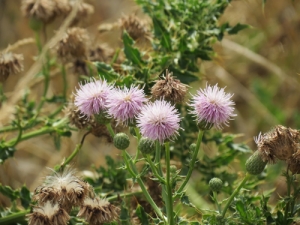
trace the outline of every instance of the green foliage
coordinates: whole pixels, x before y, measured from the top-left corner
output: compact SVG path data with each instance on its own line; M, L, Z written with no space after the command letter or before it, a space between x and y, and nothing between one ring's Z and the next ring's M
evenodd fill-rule
M21 190L13 190L11 187L7 186L3 186L0 182L0 193L7 197L13 202L14 202L20 198L21 204L26 210L30 205L31 201L31 196L30 192L27 188L27 187L23 185L20 189Z

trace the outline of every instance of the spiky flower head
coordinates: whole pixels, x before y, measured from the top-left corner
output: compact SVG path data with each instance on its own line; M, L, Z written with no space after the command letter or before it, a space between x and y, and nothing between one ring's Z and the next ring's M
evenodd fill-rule
M175 107L168 102L164 100L156 100L155 102L146 104L137 118L137 125L140 129L142 135L148 138L153 141L157 140L161 143L168 139L172 140L174 138L178 135L178 131L180 127L180 116L178 112Z
M124 30L126 30L130 37L134 40L142 39L146 37L148 32L146 28L145 23L142 22L141 19L140 19L134 15L130 15L128 16L124 16L120 21L120 27Z
M86 183L76 176L74 170L67 169L62 173L58 173L56 172L52 175L46 177L44 184L36 188L34 197L32 198L40 203L38 204L43 204L48 201L51 201L53 204L59 202L61 207L65 209L65 210L69 212L73 206L77 206L82 204L85 198L86 197L93 194L90 185Z
M86 30L82 28L77 27L73 27L68 29L63 37L59 42L57 48L57 54L59 58L65 62L72 61L74 61L78 59L86 59L87 57L87 49L89 41L89 38Z
M208 128L212 126L216 127L218 129L222 129L223 125L227 126L229 121L232 117L237 116L233 112L235 103L231 100L232 94L225 93L224 88L220 89L216 84L215 86L206 86L206 88L198 90L197 94L194 96L192 98L190 105L192 109L191 113L195 115L197 120L198 124L204 124Z
M267 163L268 162L264 161L259 151L255 151L247 160L245 164L246 169L249 174L255 175L259 175L264 169Z
M222 187L223 187L223 183L221 179L219 178L212 178L209 182L210 189L215 192L217 192L221 191Z
M179 103L183 101L185 97L187 90L188 86L180 82L180 80L176 79L172 76L172 73L167 70L166 71L166 75L161 80L157 80L155 84L151 89L151 95L157 99L158 99L162 97L166 100L170 101L173 103Z
M0 82L6 80L10 74L14 74L18 73L23 70L23 65L22 63L23 59L23 55L19 54L14 54L10 52L6 52L8 53L0 53Z
M133 120L141 110L146 102L147 102L147 100L144 93L142 89L139 89L139 88L132 85L130 88L124 87L123 89L117 88L119 89L114 89L108 97L107 100L107 104L106 106L108 110L108 114L115 118L118 123L123 123L128 124L128 122L133 122Z
M69 119L70 123L71 124L75 126L79 129L83 129L87 127L88 125L92 123L92 121L91 117L89 117L81 112L78 108L77 106L76 106L72 103L70 103L64 110L65 113Z
M21 9L24 15L27 17L33 18L41 21L45 23L47 23L51 22L54 18L56 14L55 12L56 10L56 3L55 1L43 0L23 0L22 2Z
M106 110L107 99L111 91L112 87L112 86L107 83L106 80L98 80L94 79L89 82L90 83L80 84L80 87L75 94L75 104L82 113L90 117L94 114L98 114L103 111L107 111Z
M263 159L269 163L274 163L278 160L289 160L292 156L296 160L300 161L300 157L298 157L298 153L300 149L300 132L291 128L287 128L281 125L277 125L267 133L263 134L260 133L255 139L258 149Z
M118 208L111 204L105 199L101 199L97 197L93 199L89 198L86 198L80 209L77 216L85 218L86 221L90 224L96 225L100 225L104 223L108 223L117 220L119 216L119 208Z
M28 225L65 225L69 222L70 217L66 211L62 208L60 208L58 203L54 204L49 201L48 201L40 206L34 206L33 208L33 212L27 215L28 219Z

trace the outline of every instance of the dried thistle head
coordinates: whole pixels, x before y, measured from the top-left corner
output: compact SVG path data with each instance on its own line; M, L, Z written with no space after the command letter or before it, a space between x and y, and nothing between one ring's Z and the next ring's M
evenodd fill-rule
M35 194L33 198L35 200L40 204L50 201L54 203L59 203L62 208L69 212L73 206L78 206L82 204L86 196L92 195L92 190L91 186L78 178L75 174L74 170L67 169L62 173L55 173L51 176L47 176L45 181L43 185L39 187L35 190Z
M73 61L77 59L86 59L87 57L87 47L89 39L87 32L85 29L77 27L73 27L68 29L63 37L58 44L57 49L57 54L60 59L65 62L69 61Z
M121 29L126 30L129 35L133 40L137 40L146 38L148 33L148 31L144 22L140 21L142 20L140 19L134 15L130 15L128 16L124 16L120 21L120 25Z
M183 101L187 92L187 88L188 86L180 82L180 80L176 79L172 76L172 73L167 70L166 71L166 75L162 77L164 78L161 80L157 80L154 86L152 87L151 92L152 96L156 98L156 99L160 99L162 97L166 100L170 101L173 103L179 103Z
M74 4L79 4L77 13L72 23L73 26L77 24L82 21L86 20L90 15L94 13L94 7L91 5L83 2L79 2L76 0L69 0L69 3L72 8L76 5Z
M24 0L22 1L21 10L25 16L39 20L45 23L47 23L51 22L54 18L56 14L55 9L56 11L56 5L55 1L45 0Z
M66 211L62 208L60 208L58 203L54 204L53 205L50 201L46 201L42 206L36 206L33 208L33 212L27 215L28 219L28 225L65 225L69 222L70 217Z
M90 123L91 122L91 118L82 113L72 102L69 106L64 109L65 114L68 116L70 123L79 129L83 129L87 127Z
M0 53L0 82L6 80L10 74L16 74L23 70L23 55L19 54L14 54L10 52L6 53Z
M300 161L294 158L295 157L290 157L287 161L288 170L289 170L294 174L300 174Z
M269 163L274 163L277 159L282 160L286 160L290 159L293 155L295 153L300 149L299 147L300 137L300 132L296 130L279 125L268 132L264 134L260 134L255 140L256 143L261 156L262 156L263 160Z
M118 208L107 201L107 200L96 197L95 199L87 198L85 199L83 204L82 204L77 216L85 218L86 221L90 224L96 225L100 225L104 223L108 223L117 220L119 217L119 208Z
M55 14L59 16L61 15L65 16L66 15L72 10L72 6L70 5L69 0L53 0L55 3Z
M109 62L113 57L114 53L113 49L112 49L106 44L101 44L95 48L90 50L89 56L89 60L92 61Z

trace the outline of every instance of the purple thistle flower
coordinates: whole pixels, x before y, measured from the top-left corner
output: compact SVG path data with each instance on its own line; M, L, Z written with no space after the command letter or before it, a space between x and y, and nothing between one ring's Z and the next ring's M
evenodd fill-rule
M228 125L228 121L232 117L237 115L233 113L235 107L231 107L236 104L230 99L234 94L229 94L224 92L224 88L220 89L217 85L213 86L207 86L206 84L206 88L198 90L197 95L193 96L190 106L194 109L190 112L197 117L197 123L205 122L207 127L211 126L215 126L217 129L221 129L223 124Z
M137 116L137 125L140 129L141 134L146 137L153 141L158 140L161 144L167 139L171 139L178 135L178 131L180 127L180 119L179 114L175 108L168 102L164 100L158 100L152 103L149 103L143 108L141 113Z
M116 119L118 123L123 121L126 125L128 122L128 120L132 122L132 121L135 117L141 110L147 100L145 97L143 90L142 90L137 87L132 86L128 89L126 86L123 90L119 88L120 89L114 89L108 97L106 106L108 110L108 114Z
M106 81L107 80L99 80L93 79L91 82L83 84L84 85L80 84L80 87L75 95L75 99L74 103L78 108L81 112L88 116L90 116L94 114L99 114L101 111L106 110L106 104L107 98L112 88Z

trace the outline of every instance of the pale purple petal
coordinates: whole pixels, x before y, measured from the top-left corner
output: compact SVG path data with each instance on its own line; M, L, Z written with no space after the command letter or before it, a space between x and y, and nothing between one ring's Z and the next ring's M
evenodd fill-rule
M128 89L126 86L124 89L114 89L108 97L106 106L108 110L108 114L113 117L118 121L116 122L123 122L126 124L134 119L141 110L144 105L147 101L147 100L144 93L142 89L140 89L137 87L132 86Z
M161 144L167 139L171 140L178 135L178 131L180 127L180 116L177 110L169 102L162 100L158 100L152 103L149 103L143 108L141 113L137 116L137 125L140 129L141 134L146 137L153 141L158 140Z
M197 93L197 95L193 96L190 106L192 107L191 113L197 117L197 122L205 121L207 123L213 124L217 129L221 129L223 125L228 125L228 122L232 117L237 116L233 112L235 107L231 107L236 104L231 100L232 94L224 93L224 88L220 89L217 85L214 86L208 86L204 89L200 89Z
M81 112L88 116L90 116L94 114L98 114L102 111L106 111L106 104L107 98L112 88L105 80L95 80L95 79L89 83L81 84L80 83L80 87L77 91L75 95L75 99L74 103L78 108Z

